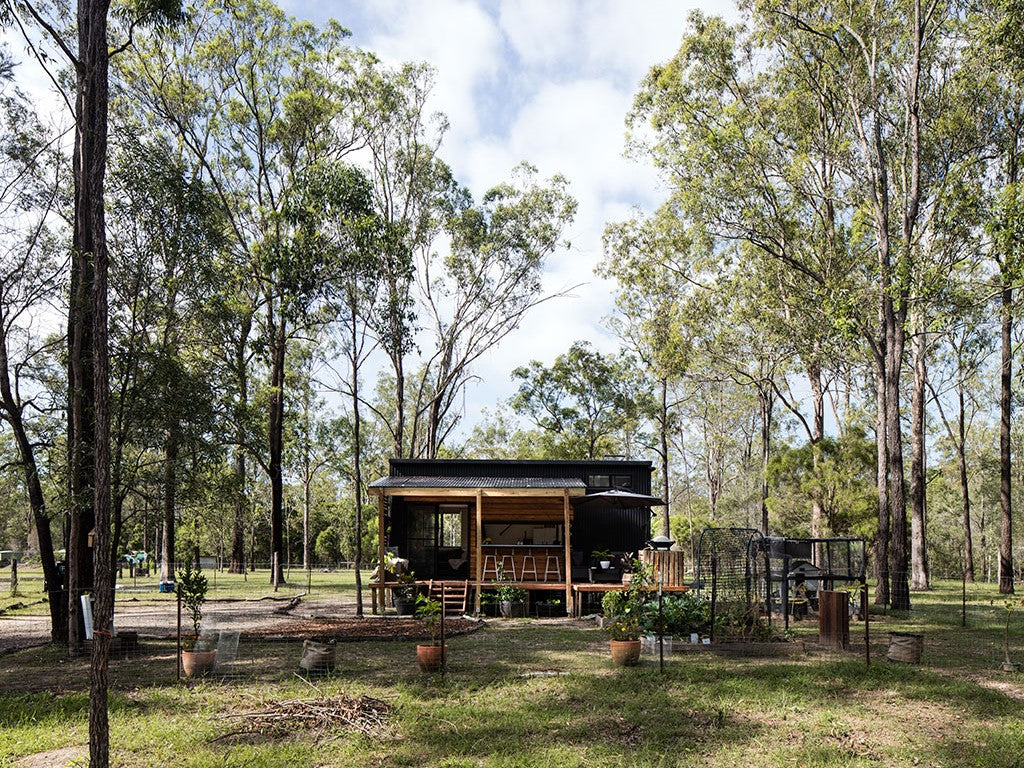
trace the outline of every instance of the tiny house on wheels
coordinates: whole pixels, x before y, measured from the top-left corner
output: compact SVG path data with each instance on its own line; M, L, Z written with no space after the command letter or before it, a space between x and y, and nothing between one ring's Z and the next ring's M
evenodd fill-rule
M564 595L565 605L571 612L574 596L573 584L595 580L596 560L618 562L624 555L635 555L651 538L651 506L628 507L621 504L580 503L586 496L617 489L641 495L650 495L652 466L650 461L601 460L597 461L391 459L389 476L373 481L369 487L378 500L379 562L383 563L387 552L406 560L418 579L469 586L479 612L481 592L495 588L498 579L514 582L537 600ZM383 607L386 583L375 583L377 604Z

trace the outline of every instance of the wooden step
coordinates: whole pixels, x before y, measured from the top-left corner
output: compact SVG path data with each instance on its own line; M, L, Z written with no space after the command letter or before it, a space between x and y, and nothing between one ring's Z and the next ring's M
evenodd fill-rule
M428 594L430 598L441 602L446 615L457 613L466 614L469 591L469 581L455 582L435 582L431 580L428 585Z

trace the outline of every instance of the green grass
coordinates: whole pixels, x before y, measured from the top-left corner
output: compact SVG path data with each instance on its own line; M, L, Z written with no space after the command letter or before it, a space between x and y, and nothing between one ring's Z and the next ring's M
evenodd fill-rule
M338 570L327 573L312 569L309 574L300 568L293 568L286 574L286 582L275 592L270 582L270 571L265 569L243 574L230 574L225 571L206 570L210 599L258 599L264 597L289 597L306 593L308 585L310 598L315 598L320 594L335 597L355 598L355 573L351 570ZM11 594L9 569L0 572L0 609L9 615L24 614L46 614L48 610L43 598L43 580L40 566L23 566L19 568L17 594ZM117 582L118 588L114 599L119 602L159 602L174 597L158 592L159 578L155 575L137 578L129 577L127 568ZM369 571L362 573L364 588L369 579Z
M451 671L445 681L418 672L412 642L363 642L339 644L336 674L315 684L325 693L369 694L393 703L392 736L382 741L347 732L320 743L300 731L286 740L212 741L232 729L222 715L254 708L262 701L311 696L316 692L291 674L299 657L299 643L243 643L243 680L177 685L172 645L146 641L147 657L112 662L111 729L112 765L137 766L619 766L965 766L1024 767L1024 675L1001 673L1003 609L990 586L972 588L967 629L961 628L959 584L942 584L934 593L914 595L915 609L909 616L872 615L872 665L863 663L863 623L852 625L854 648L850 653L812 651L803 656L762 658L696 652L672 654L663 676L649 659L638 668L615 668L608 659L607 636L596 629L518 621L493 623L481 631L451 640ZM0 766L28 754L87 743L86 661L66 659L61 649L39 648L0 657ZM911 630L925 633L925 656L920 666L890 664L883 658L888 631ZM1015 615L1012 655L1024 661L1024 612ZM793 623L797 638L816 635L813 622ZM561 676L523 677L530 671L559 671Z

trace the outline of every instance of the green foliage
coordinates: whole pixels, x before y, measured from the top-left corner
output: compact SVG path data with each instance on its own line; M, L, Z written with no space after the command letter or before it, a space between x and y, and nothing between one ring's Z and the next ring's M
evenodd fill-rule
M637 560L632 563L632 576L628 585L622 591L606 592L602 599L602 608L605 618L610 621L609 628L614 640L635 640L642 636L645 624L645 607L648 593L652 583L652 573L649 567Z
M694 593L685 593L678 595L663 595L662 602L661 620L659 615L657 598L650 598L644 604L642 624L643 633L685 637L695 632L706 633L710 625L710 604L709 600L698 598Z
M177 575L176 590L183 606L187 611L192 627L192 634L183 640L183 647L187 650L192 650L199 637L203 614L203 606L207 600L208 582L206 577L199 569L193 569L191 562L187 562L184 570L179 570Z
M623 453L624 434L634 429L637 416L635 381L631 374L636 364L627 355L611 356L603 355L586 342L575 342L567 352L558 356L550 368L536 361L512 371L513 378L521 382L511 404L516 412L527 416L542 430L554 438L554 455L548 458L593 459L606 454Z
M520 586L513 580L499 567L496 583L499 587L495 590L496 598L499 602L522 602L526 600L527 596L526 590Z
M877 527L877 487L875 483L876 448L873 440L869 440L860 428L853 428L839 438L824 437L816 446L806 443L798 447L776 446L769 464L768 477L770 490L769 509L776 517L779 532L787 535L810 536L810 503L815 499L820 503L831 535L871 538ZM818 456L817 467L814 460L815 452Z
M436 646L439 632L442 608L441 603L423 594L419 594L416 603L417 605L416 614L424 623L431 636L431 641Z

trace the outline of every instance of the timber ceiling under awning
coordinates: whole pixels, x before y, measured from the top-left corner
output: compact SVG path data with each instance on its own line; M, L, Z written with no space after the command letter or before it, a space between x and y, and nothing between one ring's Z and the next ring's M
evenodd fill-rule
M543 496L562 495L567 491L569 496L583 496L587 488L581 479L573 478L474 477L465 476L451 477L417 476L388 476L369 483L371 493L387 496L403 496L434 495L442 493L470 495L479 491L485 496L499 496L522 495Z

